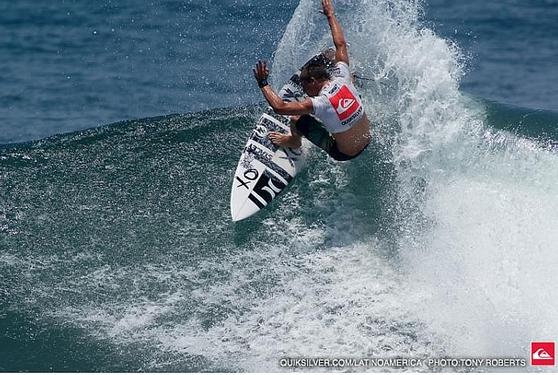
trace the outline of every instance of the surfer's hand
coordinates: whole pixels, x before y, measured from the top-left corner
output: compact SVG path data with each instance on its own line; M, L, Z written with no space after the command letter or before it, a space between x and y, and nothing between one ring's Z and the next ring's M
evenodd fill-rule
M267 81L267 79L269 75L269 69L268 69L265 61L259 60L255 67L255 69L253 69L253 72L255 77L258 82L259 83L263 81Z
M322 12L325 16L329 17L334 15L334 10L332 2L332 0L322 0Z
M280 133L278 132L269 132L268 134L268 138L276 145L283 147L283 146L287 146L290 142L291 138L289 135Z

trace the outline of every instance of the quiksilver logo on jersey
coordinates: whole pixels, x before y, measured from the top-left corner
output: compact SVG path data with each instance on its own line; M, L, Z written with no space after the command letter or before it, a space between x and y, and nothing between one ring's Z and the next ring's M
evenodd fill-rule
M349 118L355 118L351 116L361 108L359 103L349 88L344 84L337 92L336 94L329 98L330 102L338 115L339 119L342 123Z
M350 99L341 99L338 106L337 111L340 114L348 110L355 101L356 100Z

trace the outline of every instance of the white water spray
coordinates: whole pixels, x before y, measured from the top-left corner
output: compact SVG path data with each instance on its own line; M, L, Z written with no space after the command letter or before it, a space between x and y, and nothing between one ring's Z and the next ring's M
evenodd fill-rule
M424 298L420 306L412 307L417 318L426 322L439 336L438 340L450 355L528 356L529 341L558 337L558 325L552 315L557 309L558 293L554 287L558 237L558 158L556 154L506 133L493 133L486 128L482 106L458 91L462 68L459 49L420 24L421 6L415 1L349 1L337 3L337 11L351 45L350 51L354 68L363 75L377 79L363 90L366 107L378 137L391 133L389 127L397 128L397 141L392 150L394 162L398 171L401 227L400 250L402 269L416 293ZM329 34L326 22L317 11L318 2L302 0L275 55L274 72L281 79L309 54L327 45Z

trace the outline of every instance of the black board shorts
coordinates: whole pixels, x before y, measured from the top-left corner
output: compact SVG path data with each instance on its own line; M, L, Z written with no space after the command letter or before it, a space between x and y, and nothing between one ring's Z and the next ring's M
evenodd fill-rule
M340 161L347 161L355 158L361 154L369 145L365 146L360 152L355 155L351 156L343 153L338 149L336 141L317 119L309 115L302 115L295 124L295 128L299 132L312 143L323 150L335 160Z

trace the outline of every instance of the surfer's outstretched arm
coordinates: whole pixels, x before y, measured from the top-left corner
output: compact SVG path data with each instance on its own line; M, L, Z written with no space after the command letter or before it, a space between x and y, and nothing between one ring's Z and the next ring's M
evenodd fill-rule
M349 58L347 46L341 26L335 15L332 0L322 0L322 6L324 15L327 17L336 50L336 60L345 62L348 66L349 62Z
M256 65L255 69L253 69L254 75L263 94L266 100L276 113L283 115L298 115L311 114L313 111L313 106L311 100L307 98L307 99L301 102L285 102L276 94L267 81L269 71L264 61L259 61Z

